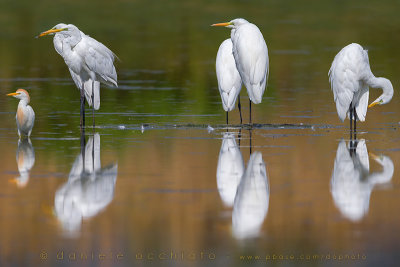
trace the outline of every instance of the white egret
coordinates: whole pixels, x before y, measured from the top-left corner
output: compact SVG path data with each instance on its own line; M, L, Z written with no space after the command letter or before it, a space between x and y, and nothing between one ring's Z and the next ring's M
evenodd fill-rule
M26 90L22 89L18 89L15 93L10 93L6 95L8 96L12 96L18 99L20 99L17 110L16 117L16 123L17 125L19 138L20 138L24 135L29 137L31 134L35 119L35 114L32 108L29 104L30 102L30 98L29 94Z
M228 125L228 112L234 109L236 101L239 95L242 85L242 81L239 73L237 69L232 49L233 47L231 39L227 39L222 42L219 48L216 59L216 71L218 83L219 90L221 97L223 107L226 112L226 122ZM239 96L238 103L238 107L240 115L240 123L242 123L241 106Z
M16 160L20 176L16 178L10 180L10 182L15 183L19 188L23 188L24 187L28 184L30 175L30 171L34 165L35 161L35 152L32 144L30 138L26 138L18 140L18 146L16 154Z
M98 110L100 106L100 82L109 86L113 86L117 87L117 74L113 63L116 56L111 50L101 43L80 31L77 27L71 24L66 24L60 23L49 30L41 33L38 37L55 34L53 40L55 49L63 58L70 71L72 77L81 94L80 104L81 114L80 126L85 126L85 96L88 103L93 109L93 127L94 125L94 110Z
M223 139L220 150L217 167L217 185L218 191L222 200L225 205L229 207L233 206L235 197L237 190L239 184L243 175L245 168L243 158L238 145L236 144L235 137L232 133L224 133Z
M250 99L249 103L250 105L250 125L251 123L251 102L258 104L262 102L262 97L266 87L269 71L269 66L268 49L262 34L257 26L241 18L237 18L229 22L213 24L212 26L222 26L231 28L231 38L233 45L233 54L237 69L246 88Z
M365 121L367 111L367 107L370 108L376 105L380 105L388 103L392 98L394 92L392 84L388 79L374 76L370 68L369 60L367 50L364 50L359 44L353 43L343 48L335 57L328 74L336 105L338 115L341 121L348 117L350 121L350 133L353 128L352 123L354 120L354 133L356 130L356 120ZM382 88L383 93L374 101L368 106L369 91L369 87L376 88Z
M350 144L348 149L344 140L341 140L338 147L331 179L330 188L333 200L335 205L340 211L344 217L352 221L359 221L368 213L371 194L375 185L387 183L392 179L394 171L394 165L391 159L385 155L377 156L367 151L367 147L363 138L354 144ZM369 164L369 155L384 169L380 172L369 173L370 169Z
M72 236L78 234L83 219L87 219L95 216L105 209L113 200L119 166L115 163L101 169L100 150L100 135L97 133L90 137L86 145L81 148L81 152L77 157L70 171L68 181L57 190L54 201L55 209L54 208L55 215L61 223L67 234ZM82 136L83 140L86 137Z
M269 183L266 171L266 166L262 158L262 154L259 152L255 152L251 154L247 167L238 187L234 202L234 205L232 215L232 228L234 236L239 239L253 238L258 237L261 227L268 212L270 191L269 188Z

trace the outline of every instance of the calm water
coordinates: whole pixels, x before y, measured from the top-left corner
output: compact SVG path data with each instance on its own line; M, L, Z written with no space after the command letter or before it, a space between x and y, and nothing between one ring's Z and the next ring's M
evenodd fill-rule
M350 3L324 1L160 1L151 5L146 1L53 2L5 1L0 4L1 39L0 45L0 145L2 152L0 166L0 266L42 265L47 266L131 266L135 265L226 266L254 265L305 266L370 266L395 264L400 246L399 221L400 187L399 174L400 150L399 125L400 100L398 93L400 68L398 3L393 1L354 1ZM233 127L226 128L214 68L215 57L219 44L230 35L228 30L211 28L210 24L229 20L236 17L244 17L259 26L266 40L270 55L269 85L262 103L253 107L253 121L259 123L251 130L237 127L239 117L236 109L229 115ZM122 59L118 64L119 89L101 88L101 109L96 114L96 129L88 128L82 137L79 130L79 94L62 59L54 50L51 38L33 39L36 34L61 22L73 23L112 49ZM369 110L366 123L358 123L358 142L349 150L348 120L343 125L337 117L326 74L335 55L343 46L355 41L368 48L373 72L390 79L395 89L394 98L389 104ZM21 87L30 91L36 121L30 141L18 142L15 122L16 100L4 95ZM247 93L243 87L241 96L245 123L248 119ZM381 92L373 89L370 94L373 101Z

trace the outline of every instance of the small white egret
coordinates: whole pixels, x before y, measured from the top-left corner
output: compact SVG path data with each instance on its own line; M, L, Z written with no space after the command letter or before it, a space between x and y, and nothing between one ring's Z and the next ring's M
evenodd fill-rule
M369 60L367 51L362 48L359 44L353 43L343 48L335 57L328 74L336 105L338 115L341 121L348 117L350 121L350 136L353 128L352 121L354 121L354 134L356 131L356 120L365 121L367 111L367 107L370 108L376 105L380 105L388 103L392 98L394 92L392 84L388 79L380 77L375 77L370 68ZM369 87L376 88L382 88L383 92L379 97L368 106L369 91Z
M221 97L223 107L226 112L226 122L228 125L228 112L234 109L236 101L239 95L242 85L242 81L239 73L237 69L232 49L233 47L231 39L227 39L222 42L219 48L216 59L216 71L218 83L219 90ZM240 115L240 123L242 123L241 106L239 96L238 103L238 107Z
M30 102L30 98L29 94L26 90L22 89L18 89L15 93L10 93L6 95L8 96L12 96L18 99L20 99L17 110L16 117L16 123L17 125L19 138L21 138L23 134L24 135L29 137L31 134L35 119L35 114L32 108L29 104Z
M18 146L16 154L16 160L20 176L16 178L10 180L11 183L14 183L20 188L26 187L29 181L30 174L30 170L33 168L35 161L35 151L31 142L30 138L26 138L18 140Z
M101 43L80 31L75 25L60 23L49 30L41 33L38 37L55 34L53 40L55 49L63 58L70 71L72 77L81 94L80 104L81 114L80 126L85 126L85 96L89 106L93 106L93 127L94 125L94 110L98 110L100 106L100 82L109 86L113 86L117 87L117 74L113 63L116 56L111 50Z
M212 26L222 26L231 28L231 38L233 45L233 54L237 69L246 88L250 99L249 103L250 107L250 125L251 123L251 102L258 104L262 102L262 97L266 87L269 71L269 66L268 49L262 34L257 26L242 18L238 18L229 22L213 24Z

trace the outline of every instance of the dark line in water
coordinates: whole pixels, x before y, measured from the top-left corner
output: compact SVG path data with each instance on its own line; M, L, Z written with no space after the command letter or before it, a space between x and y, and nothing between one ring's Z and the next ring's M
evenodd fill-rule
M254 125L246 124L228 124L230 125L222 124L215 124L217 125L209 124L165 124L161 125L153 124L129 125L123 125L101 126L95 128L103 128L125 130L154 130L177 129L211 129L211 131L219 129L242 129L246 130L255 129L262 129L266 130L273 129L313 129L311 130L320 129L326 129L343 128L343 126L326 125L322 124L318 125L300 124L252 124Z
M212 193L216 192L216 189L144 189L139 192L143 193Z

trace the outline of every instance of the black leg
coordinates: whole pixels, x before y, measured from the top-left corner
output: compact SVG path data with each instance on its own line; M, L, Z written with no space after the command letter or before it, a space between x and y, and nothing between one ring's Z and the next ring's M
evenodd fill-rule
M252 130L251 129L249 130L250 144L249 148L250 152L250 156L252 152Z
M242 128L240 128L239 131L238 136L238 140L239 148L240 150L241 138L241 134Z
M228 121L228 112L226 112L226 124L228 125L229 124Z
M86 171L85 170L85 129L83 128L81 128L81 135L80 144L81 148L82 162L82 167L83 165L82 172Z
M85 98L84 91L84 87L83 85L80 91L80 124L81 128L85 126Z
M352 112L352 108L350 105L349 111L350 115L349 113L350 127L350 140L352 140L352 135L353 137L352 132L352 120L353 116Z
M95 128L95 115L94 100L94 79L92 82L92 113L93 111L92 115L93 123L93 128Z
M249 115L250 113L249 117L250 115L249 120L249 124L251 125L252 124L251 115L251 100L249 100Z
M240 117L240 124L242 124L242 117L241 108L240 95L238 97L238 106Z
M94 165L95 160L94 147L95 149L94 140L95 142L95 137L93 134L92 145L92 169L94 174L95 170L95 163Z
M354 137L355 141L357 139L356 136L356 126L357 116L355 106L353 109L353 116L354 130Z

